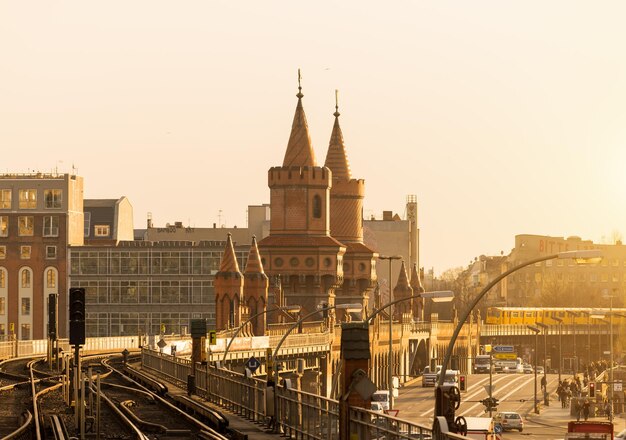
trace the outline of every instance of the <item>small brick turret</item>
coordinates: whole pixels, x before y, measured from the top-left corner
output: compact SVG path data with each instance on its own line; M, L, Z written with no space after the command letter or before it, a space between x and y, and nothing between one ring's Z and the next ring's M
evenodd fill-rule
M264 272L255 236L253 236L252 242L248 257L244 274L244 293L245 303L247 306L251 317L266 310L268 298L269 279ZM265 334L266 324L266 314L261 314L251 322L251 328L253 336L261 336Z
M239 269L230 232L227 237L226 244L219 271L215 275L214 287L216 298L216 328L218 331L238 327L246 318L247 312L247 308L243 300L243 287L244 283L242 274Z

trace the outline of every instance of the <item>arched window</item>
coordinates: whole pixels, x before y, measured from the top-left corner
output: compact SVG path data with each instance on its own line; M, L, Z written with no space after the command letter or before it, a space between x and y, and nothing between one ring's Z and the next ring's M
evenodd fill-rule
M30 288L31 286L31 273L29 269L22 269L21 274L21 287L24 288Z
M55 269L48 269L46 272L46 287L49 288L56 288L56 274L54 270Z
M316 218L321 218L322 214L322 203L321 198L318 194L313 197L313 217Z

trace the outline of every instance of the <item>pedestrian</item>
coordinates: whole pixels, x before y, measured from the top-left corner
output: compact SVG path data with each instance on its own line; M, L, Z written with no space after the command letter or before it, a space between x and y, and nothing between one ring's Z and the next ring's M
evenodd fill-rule
M541 380L541 388L545 393L547 385L546 376L544 375Z
M585 399L585 401L583 404L583 416L585 421L587 421L589 416L590 410L590 403L588 399Z
M604 411L605 409L605 415L607 416L607 420L611 420L611 414L612 410L610 402L607 400L605 404Z
M575 406L574 409L577 420L578 421L580 421L581 411L581 407L580 403L577 398L574 403Z

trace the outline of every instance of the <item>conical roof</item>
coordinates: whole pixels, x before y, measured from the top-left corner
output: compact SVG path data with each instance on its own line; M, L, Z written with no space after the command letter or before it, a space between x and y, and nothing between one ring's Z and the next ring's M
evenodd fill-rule
M225 249L222 258L219 272L240 272L237 260L235 254L234 248L230 232L228 233L227 238Z
M409 283L405 265L404 260L402 260L402 262L396 287L409 287Z
M329 147L324 165L332 171L333 180L351 180L351 173L345 149L343 137L339 121L340 114L338 111L338 106L336 106L336 110L334 114L335 118L334 124L329 144Z
M422 285L421 286L421 282L419 274L417 270L417 264L414 263L412 268L410 284L414 291L414 293L421 293L425 291Z
M283 163L283 167L311 166L316 166L315 156L312 147L305 113L303 108L302 101L303 94L301 92L301 87L299 87L298 100L288 144Z
M264 270L262 264L257 244L256 237L253 235L252 242L247 261L245 270L245 274L264 274Z

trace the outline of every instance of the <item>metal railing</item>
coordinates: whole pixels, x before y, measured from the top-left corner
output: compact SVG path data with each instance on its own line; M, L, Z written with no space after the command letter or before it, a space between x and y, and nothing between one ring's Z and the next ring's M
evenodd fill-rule
M196 393L206 399L250 420L260 423L269 422L268 404L273 398L273 388L268 388L264 380L243 375L226 369L196 364L195 375ZM275 388L276 394L275 423L284 436L293 439L316 440L337 440L339 436L339 401L325 397L279 386ZM381 438L402 440L420 438L424 440L433 436L429 427L362 408L352 407L349 414L350 432L360 438L377 439ZM185 387L192 370L191 361L145 348L141 351L143 367L175 384ZM445 434L443 438L459 440L466 438L453 434Z

